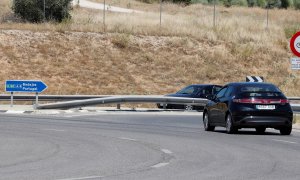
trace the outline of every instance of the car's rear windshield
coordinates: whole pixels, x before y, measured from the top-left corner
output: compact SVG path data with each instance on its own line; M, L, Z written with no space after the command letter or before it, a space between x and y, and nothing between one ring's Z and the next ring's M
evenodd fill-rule
M260 84L254 85L256 84L253 84L249 85L243 85L238 88L238 91L241 96L246 97L282 97L283 95L280 90L276 86L269 84Z

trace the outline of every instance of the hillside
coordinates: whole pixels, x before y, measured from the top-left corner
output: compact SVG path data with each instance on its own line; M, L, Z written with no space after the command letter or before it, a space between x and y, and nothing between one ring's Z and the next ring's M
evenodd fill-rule
M270 10L270 26L266 30L266 11L258 8L229 8L218 7L217 28L212 27L212 7L199 5L184 7L170 4L164 5L163 26L159 28L159 15L155 11L138 14L107 13L107 32L103 33L102 13L85 9L75 8L73 12L73 20L62 24L49 23L39 24L20 23L15 18L11 18L8 2L0 1L0 14L1 18L0 31L0 79L3 85L0 92L4 93L4 81L8 79L41 79L50 86L45 93L52 94L163 94L173 92L186 85L196 83L212 83L223 84L233 81L244 81L246 75L262 75L269 82L275 83L290 96L300 96L300 86L299 72L290 70L289 59L292 55L288 46L290 36L300 27L299 11L289 10ZM142 10L148 6L146 3ZM155 5L151 4L151 9Z

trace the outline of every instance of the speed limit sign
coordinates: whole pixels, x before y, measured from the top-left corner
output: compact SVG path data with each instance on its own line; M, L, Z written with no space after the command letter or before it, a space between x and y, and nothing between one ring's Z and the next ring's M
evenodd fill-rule
M291 39L290 43L290 47L292 51L296 56L300 57L300 32L297 32Z

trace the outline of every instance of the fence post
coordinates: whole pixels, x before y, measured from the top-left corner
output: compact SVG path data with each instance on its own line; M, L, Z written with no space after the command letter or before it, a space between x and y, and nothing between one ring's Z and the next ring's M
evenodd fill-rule
M104 1L103 5L104 3L103 11L103 20L104 32L106 32L106 21L105 23L106 17L106 0L104 0Z
M47 0L44 0L43 3L43 9L44 13L43 11L44 15L43 13L44 17L44 22L46 22L46 11L45 13L46 9L45 5L46 7L46 2L45 1Z
M162 21L162 0L160 0L160 27L161 29Z
M216 0L214 0L214 9L213 22L213 26L215 29L216 23Z

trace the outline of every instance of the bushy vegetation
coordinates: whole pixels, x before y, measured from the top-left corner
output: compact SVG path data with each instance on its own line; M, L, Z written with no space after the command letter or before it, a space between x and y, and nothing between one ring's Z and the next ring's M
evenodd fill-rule
M294 0L293 2L294 6L296 9L300 9L300 0Z
M253 7L272 8L284 8L286 9L290 7L295 7L295 9L300 9L300 0L216 0L216 4L223 5L227 7L236 6L244 6ZM214 2L214 0L191 0L191 3L211 4L215 3Z
M45 0L45 8L44 5L44 1L42 0L14 0L13 9L14 13L19 16L23 19L32 22L39 23L37 22L42 22L44 19L44 7L45 9L45 20L47 21L51 20L60 22L64 20L65 19L70 18L70 14L69 12L71 8L70 4L72 0Z

